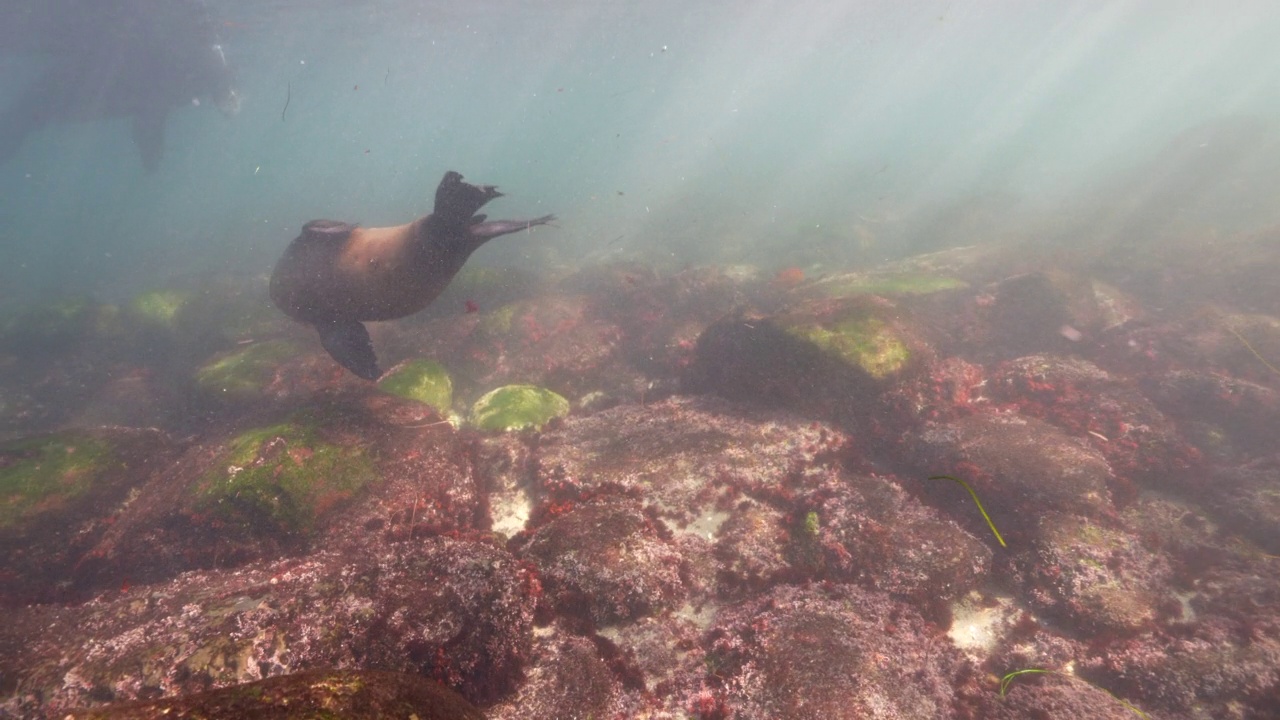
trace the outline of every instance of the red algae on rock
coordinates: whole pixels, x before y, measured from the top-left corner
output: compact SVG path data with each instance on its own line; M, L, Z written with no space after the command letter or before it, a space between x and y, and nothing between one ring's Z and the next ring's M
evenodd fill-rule
M631 619L670 608L684 598L686 592L680 577L681 556L651 519L644 514L637 503L625 499L583 503L559 515L530 535L527 543L521 544L521 555L538 560L549 597L563 614L589 616L594 622L603 624Z
M1082 440L1070 437L1057 428L1043 421L1011 413L982 413L943 424L930 424L916 439L916 453L910 463L931 474L944 471L967 480L991 510L998 526L1006 527L1010 520L1025 527L1045 507L1091 516L1101 516L1113 513L1108 486L1112 476L1111 469L1102 455ZM955 489L933 486L933 494Z
M708 536L725 516L717 509L747 488L789 494L797 475L837 463L850 448L850 436L824 423L816 423L785 413L754 409L713 397L675 397L643 406L626 405L585 417L569 418L560 429L544 434L539 443L537 487L540 500L560 502L612 488L641 498L676 529L682 529Z
M606 663L600 658L595 644L582 636L541 638L536 644L526 679L519 691L488 711L489 720L564 720L570 718L606 718L621 717L621 686Z
M1049 511L1038 521L1031 552L1019 554L1019 563L1026 575L1022 590L1031 602L1047 612L1069 620L1086 633L1107 632L1129 634L1154 627L1159 607L1173 599L1169 585L1171 569L1166 558L1149 550L1133 535L1119 528L1093 522L1086 518Z
M809 720L813 718L906 720L949 717L954 698L953 685L965 665L958 652L910 607L893 602L887 595L846 585L782 586L756 601L744 603L721 614L710 634L713 639L707 663L725 707L733 708L729 716L742 720Z
M319 667L348 668L373 667L425 675L445 683L474 702L490 702L515 687L531 649L533 612L539 583L512 555L486 544L434 538L386 547L380 552L314 553L306 558L251 565L234 572L187 573L163 586L138 589L76 607L41 606L15 611L0 629L0 675L15 680L17 692L0 702L0 714L53 713L109 701L184 694Z
M843 582L850 581L894 595L926 607L953 599L979 585L987 577L993 552L962 527L921 503L884 477L841 474L831 475L797 504L805 510L792 524L791 543L794 552L815 552L816 577Z
M346 720L378 720L389 717L411 717L420 720L484 720L484 714L448 688L415 675L373 671L341 671L317 670L276 677L176 698L116 704L96 709L69 711L61 720L150 720L161 717L188 718L217 718L221 720L312 720L316 718L340 717Z
M989 394L992 401L1015 409L1021 414L1046 420L1074 436L1087 441L1106 458L1118 479L1113 484L1114 496L1130 502L1139 484L1156 489L1185 486L1200 467L1200 453L1179 436L1175 424L1142 395L1136 385L1116 377L1090 362L1078 358L1034 355L1002 363L989 380Z

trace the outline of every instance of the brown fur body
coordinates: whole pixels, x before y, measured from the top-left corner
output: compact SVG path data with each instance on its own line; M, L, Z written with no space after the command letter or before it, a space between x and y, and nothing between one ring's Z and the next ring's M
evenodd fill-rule
M488 200L501 196L493 186L475 186L463 183L460 174L449 172L437 191L435 212L407 224L393 227L364 228L336 221L321 220L309 222L287 248L275 267L270 284L270 295L274 303L291 318L316 326L325 349L340 363L362 377L373 379L380 375L366 331L360 322L398 319L420 311L437 298L475 250L490 239L551 222L550 215L531 220L485 222L484 216L475 214Z
M312 241L303 235L296 239L280 262L286 271L277 271L272 284L272 299L288 315L304 322L337 320L378 321L404 317L422 310L444 290L470 254L442 250L460 245L475 244L469 234L433 244L427 230L429 216L401 226L374 228L351 228L344 239L323 237Z

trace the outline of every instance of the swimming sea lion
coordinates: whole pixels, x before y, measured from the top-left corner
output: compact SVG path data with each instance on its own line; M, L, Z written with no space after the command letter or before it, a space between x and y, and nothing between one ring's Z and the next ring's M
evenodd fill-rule
M376 380L381 374L364 322L402 318L425 308L441 293L475 250L492 238L552 222L554 215L519 221L487 221L476 212L489 201L502 195L495 187L466 184L459 172L447 171L436 192L434 212L405 225L381 228L363 228L338 221L318 220L307 223L286 250L274 269L269 288L271 299L288 316L317 328L323 348L340 364L361 378Z
M156 170L163 154L166 119L170 111L210 100L227 115L234 115L240 107L231 69L216 36L215 25L201 0L10 0L0 11L0 43L7 51L39 54L45 61L43 70L0 111L0 166L12 159L29 136L50 125L113 118L130 119L133 139L147 173Z

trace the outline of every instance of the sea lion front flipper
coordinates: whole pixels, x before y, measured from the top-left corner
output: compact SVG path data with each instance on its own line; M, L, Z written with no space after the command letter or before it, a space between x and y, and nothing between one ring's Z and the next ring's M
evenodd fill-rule
M381 374L368 332L362 323L353 320L316 323L322 345L334 360L359 377L369 380L377 380Z
M503 235L526 230L535 226L544 225L555 221L556 217L552 215L546 215L541 217L529 220L509 220L480 222L472 225L467 229L473 237L488 240Z

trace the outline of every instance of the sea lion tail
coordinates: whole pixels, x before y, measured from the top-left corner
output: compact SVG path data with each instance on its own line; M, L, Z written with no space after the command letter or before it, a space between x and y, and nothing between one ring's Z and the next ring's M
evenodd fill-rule
M433 217L436 223L446 227L464 227L471 224L471 219L487 202L503 195L492 185L477 186L464 182L462 175L454 171L447 171L437 189Z

